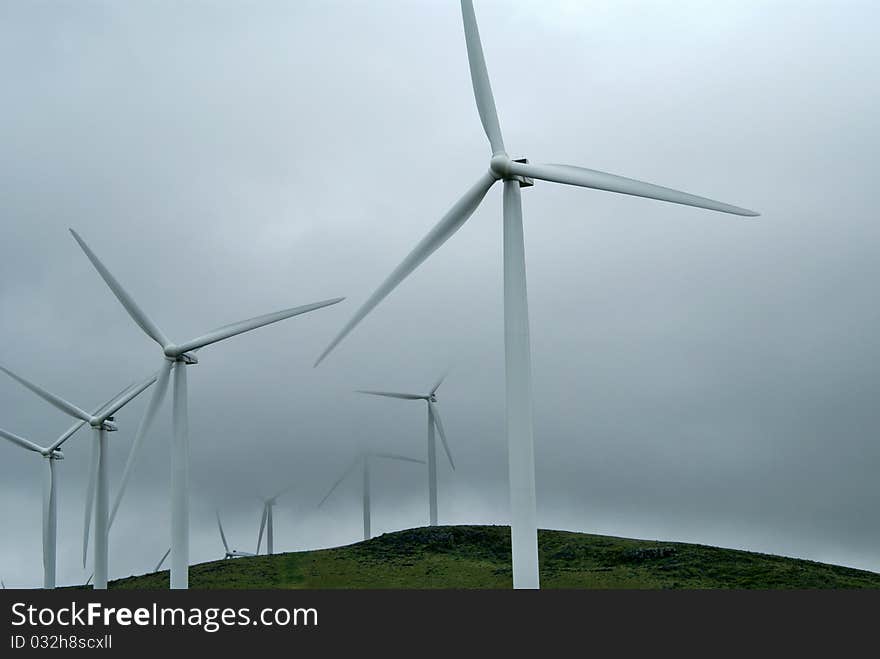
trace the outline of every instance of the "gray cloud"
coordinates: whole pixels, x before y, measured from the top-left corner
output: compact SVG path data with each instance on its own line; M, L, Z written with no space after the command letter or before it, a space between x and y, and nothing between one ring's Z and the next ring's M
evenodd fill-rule
M440 468L442 523L506 523L508 515L503 407L500 193L494 189L468 224L371 315L317 370L310 365L350 314L485 168L488 149L474 108L457 2L216 3L5 3L0 12L0 69L7 89L0 117L0 194L5 218L0 228L0 362L87 407L156 367L156 349L131 322L65 231L74 225L166 332L178 340L249 315L343 294L347 302L205 349L190 376L193 463L192 560L220 557L212 509L220 507L232 545L251 550L260 521L257 495L295 484L276 512L276 548L301 549L356 541L361 533L356 482L347 483L320 511L313 508L362 443L423 457L424 406L357 396L355 388L425 389L451 363L439 400L459 469ZM544 527L693 541L792 555L879 570L876 479L878 412L878 225L872 212L877 138L877 7L871 2L632 2L476 3L505 140L514 157L579 164L677 187L763 211L756 221L541 182L523 193L533 349L539 522ZM168 546L168 405L144 449L111 539L111 576L149 571ZM1 447L2 559L6 584L40 583L40 460L10 445ZM61 471L59 582L85 580L78 554L90 437L85 431L70 441ZM373 526L376 533L426 523L425 477L417 466L392 464L376 467ZM67 428L67 419L5 378L0 381L0 426L43 442ZM111 455L115 485L145 399L121 413Z

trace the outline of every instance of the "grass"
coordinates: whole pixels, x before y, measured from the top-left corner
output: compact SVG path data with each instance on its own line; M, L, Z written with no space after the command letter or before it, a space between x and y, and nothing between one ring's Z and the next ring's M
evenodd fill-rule
M417 588L508 589L512 586L509 526L449 526L417 528L383 535L367 541L337 548L215 561L191 566L189 574L190 589L359 589ZM693 544L647 541L541 529L539 539L542 588L705 589L777 589L880 588L880 574L850 568L778 556ZM109 586L114 589L165 589L168 585L168 571L114 580Z

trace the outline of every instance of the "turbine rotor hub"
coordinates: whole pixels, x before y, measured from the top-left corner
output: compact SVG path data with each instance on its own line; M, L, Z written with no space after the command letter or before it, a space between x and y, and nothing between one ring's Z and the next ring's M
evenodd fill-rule
M490 160L490 170L498 179L504 179L509 177L509 172L510 158L505 154L496 154Z

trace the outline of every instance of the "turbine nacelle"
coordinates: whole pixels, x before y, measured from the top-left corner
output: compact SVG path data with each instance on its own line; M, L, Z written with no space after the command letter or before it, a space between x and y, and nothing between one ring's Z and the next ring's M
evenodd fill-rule
M89 422L92 428L102 430L108 432L113 432L118 430L118 425L114 422L110 420L113 417L109 417L106 419L102 419L94 416Z
M43 457L52 460L64 460L64 453L58 450L54 450L50 452L42 453Z
M490 171L492 175L501 180L515 180L519 182L521 187L532 187L534 184L534 179L526 176L511 174L511 163L515 163L528 164L528 158L515 159L511 160L506 154L495 154L490 161Z
M182 351L176 344L169 344L163 347L163 353L168 360L175 361L180 361L187 365L191 365L198 364L198 359L194 352L190 352Z

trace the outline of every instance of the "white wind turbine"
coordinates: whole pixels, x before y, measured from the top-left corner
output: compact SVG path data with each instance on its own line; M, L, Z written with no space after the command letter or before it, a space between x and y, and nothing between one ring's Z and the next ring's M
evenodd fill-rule
M172 342L135 302L77 233L70 229L73 236L100 275L134 321L161 349L162 364L154 393L135 436L123 474L111 517L114 518L127 484L138 448L153 420L166 392L171 371L174 366L174 378L172 416L171 485L171 557L170 586L174 589L184 589L188 587L189 538L189 443L186 366L198 363L195 352L206 346L243 333L301 314L338 303L345 298L340 297L271 313L223 326L205 334L179 344Z
M239 557L254 556L257 554L236 550L230 550L222 525L219 513L217 510L216 516L219 532L225 551L224 559L229 559Z
M568 165L548 164L529 164L526 159L512 160L506 152L491 89L471 0L461 0L466 46L477 109L492 150L489 169L446 214L355 313L318 359L315 366L384 298L429 256L453 235L475 211L490 188L499 180L503 181L503 267L506 392L506 424L508 444L512 555L514 588L539 588L535 493L530 346L520 188L533 185L535 179L648 198L744 216L758 216L756 212L652 184L603 172Z
M261 498L263 505L261 521L256 549L256 554L259 554L264 530L266 531L267 546L266 544L267 554L274 554L274 530L273 509L277 502L278 498L290 490L294 486L290 485L269 498Z
M43 569L44 574L43 583L43 589L55 589L56 555L57 503L57 491L58 478L56 472L55 462L64 458L63 454L60 449L62 443L85 423L80 421L48 447L42 447L13 433L0 429L0 435L20 447L37 453L46 459L46 468L43 491L42 525Z
M0 365L0 370L63 412L79 420L63 435L52 444L44 449L24 439L0 430L0 434L25 448L39 452L49 459L44 498L44 523L43 528L44 564L44 588L55 588L55 558L57 511L57 487L54 461L63 457L56 449L84 424L88 423L96 432L93 444L92 463L93 474L89 479L89 492L87 496L86 521L90 515L94 496L95 530L94 569L96 589L106 589L108 565L108 532L109 488L107 432L117 431L117 426L114 422L114 414L155 382L155 375L138 384L131 385L91 414Z
M428 394L417 394L377 391L371 390L358 390L359 393L408 400L425 400L427 409L427 441L429 508L429 523L432 527L438 524L437 504L437 470L435 428L439 432L443 446L451 467L454 471L455 468L440 415L436 405L437 401L436 393L445 378L445 374L437 381Z
M359 464L362 468L362 496L363 518L364 540L369 540L371 536L370 493L370 458L382 458L424 464L424 460L417 459L386 452L362 451L357 455L355 459L338 480L333 485L324 497L319 503L317 507L321 507L334 491Z
M42 447L13 433L0 429L0 435L20 447L37 453L46 459L46 468L43 491L42 522L43 570L43 589L55 589L57 509L57 486L58 480L56 472L55 462L64 458L63 454L59 448L65 439L73 434L85 422L79 422L57 440L50 447Z

